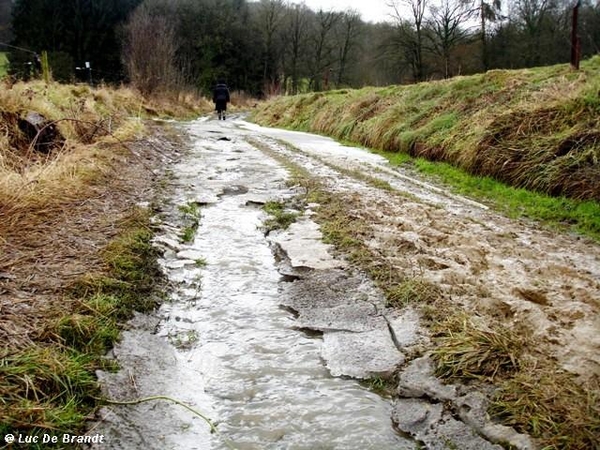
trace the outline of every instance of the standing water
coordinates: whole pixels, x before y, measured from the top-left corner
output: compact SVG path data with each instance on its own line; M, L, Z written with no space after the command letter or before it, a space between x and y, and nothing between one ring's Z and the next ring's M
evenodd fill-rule
M390 402L371 392L355 380L331 376L321 358L322 338L295 329L295 317L280 305L285 302L289 284L281 280L272 251L261 227L266 215L257 204L266 199L281 199L293 194L286 185L287 173L282 167L246 142L243 137L250 132L238 129L231 123L205 121L192 124L189 130L194 139L194 148L174 169L178 181L172 207L201 203L199 226L193 240L184 245L176 236L182 232L166 225L167 233L158 240L166 247L163 265L170 281L175 287L171 300L160 309L157 319L137 318L114 352L122 368L118 374L101 374L109 396L120 398L138 398L157 395L170 397L185 403L215 421L219 433L211 434L205 421L182 407L169 402L153 401L131 406L106 408L96 431L105 433L106 448L225 449L231 447L239 449L413 449L416 444L398 435L392 427Z

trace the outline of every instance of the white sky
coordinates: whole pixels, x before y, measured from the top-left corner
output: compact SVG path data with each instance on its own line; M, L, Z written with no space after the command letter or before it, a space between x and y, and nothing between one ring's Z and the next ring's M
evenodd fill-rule
M386 5L386 0L304 0L304 3L311 9L315 11L320 9L327 10L344 11L348 9L353 9L359 12L364 21L375 22L390 21L389 15L393 11L390 7ZM301 0L293 0L294 3L301 3Z

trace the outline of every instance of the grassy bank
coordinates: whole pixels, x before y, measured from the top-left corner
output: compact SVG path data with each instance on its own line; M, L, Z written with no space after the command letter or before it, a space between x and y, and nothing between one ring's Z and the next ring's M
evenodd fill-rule
M387 157L406 164L408 160L402 154L433 161L446 162L467 174L488 177L488 181L468 181L463 175L457 184L463 192L476 191L480 197L496 199L499 187L488 182L493 179L516 188L522 188L562 200L548 207L555 213L543 212L535 217L535 211L529 211L536 219L547 217L556 223L564 222L597 235L600 231L600 223L596 221L600 193L600 56L582 62L582 70L576 73L567 65L512 71L495 70L482 74L414 85L334 91L276 98L259 105L253 117L258 123L320 133L380 151ZM442 166L433 166L418 162L415 167L428 173L435 172L449 182L457 183L457 172L451 173ZM516 189L508 197L515 200L524 195ZM562 216L561 209L569 212ZM578 209L583 216L574 213Z
M0 394L3 400L3 407L0 413L0 434L25 432L28 436L65 433L84 433L85 420L93 413L97 399L100 395L94 373L98 369L110 370L112 366L103 357L119 337L121 324L136 311L148 311L156 306L155 286L160 283L161 277L156 262L156 253L150 244L149 214L139 209L120 224L118 235L101 251L106 270L86 274L66 288L59 301L46 305L44 319L38 323L37 336L25 345L10 340L0 366Z
M30 435L46 432L52 434L81 432L96 407L99 394L94 370L112 368L102 357L119 337L122 323L136 311L146 311L155 307L158 300L155 290L161 279L156 263L156 254L151 245L150 210L136 205L153 198L159 185L157 168L163 167L166 154L177 151L145 124L144 119L154 117L192 117L209 110L209 104L201 99L181 95L145 99L129 89L91 88L85 85L73 86L34 82L4 85L0 92L0 282L0 338L4 344L0 356L0 434L12 432ZM47 153L38 152L19 124L29 111L36 111L55 124L59 134Z

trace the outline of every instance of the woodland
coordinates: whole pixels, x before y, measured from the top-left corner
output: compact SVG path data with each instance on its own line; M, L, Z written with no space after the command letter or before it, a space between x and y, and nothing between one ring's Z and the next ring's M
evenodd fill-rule
M145 94L156 91L190 88L206 93L220 77L235 90L259 97L282 93L290 94L347 87L379 86L410 83L476 73L492 69L513 69L569 62L573 2L564 0L387 0L390 14L388 22L366 23L357 11L311 10L302 3L277 0L0 0L0 51L8 52L11 75L21 78L30 77L36 70L36 59L45 50L55 81L71 82L75 80L114 83L130 83ZM600 2L581 0L579 10L579 34L583 59L600 51Z

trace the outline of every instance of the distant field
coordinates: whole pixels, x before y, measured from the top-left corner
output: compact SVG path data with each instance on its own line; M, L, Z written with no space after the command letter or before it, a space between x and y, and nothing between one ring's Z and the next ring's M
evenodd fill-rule
M8 65L8 61L6 57L6 53L2 52L0 52L0 78L4 77L7 73Z

